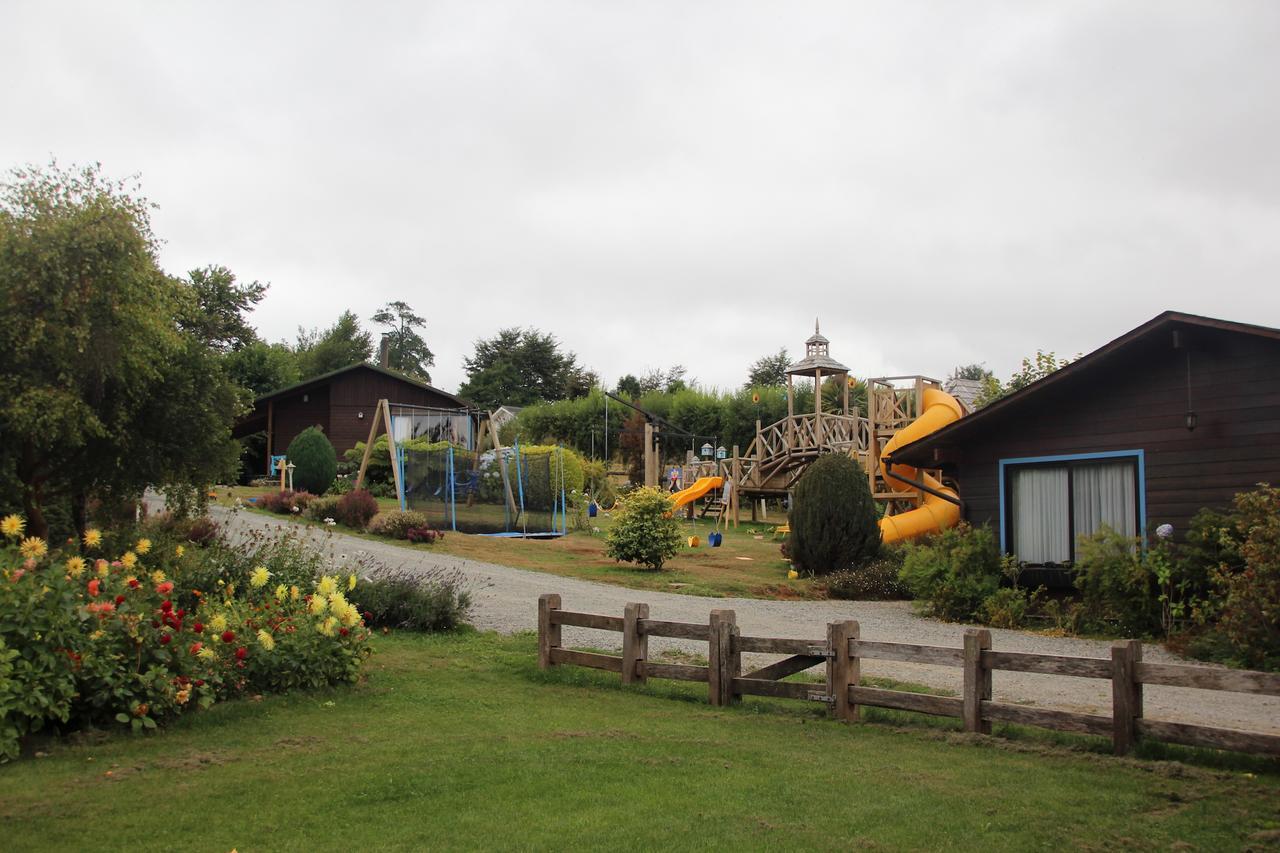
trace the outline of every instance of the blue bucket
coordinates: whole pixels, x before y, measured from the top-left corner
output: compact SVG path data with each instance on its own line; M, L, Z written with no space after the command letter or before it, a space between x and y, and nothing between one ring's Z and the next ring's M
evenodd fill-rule
M720 547L722 540L722 534L718 532L715 532L708 534L708 542L711 547Z

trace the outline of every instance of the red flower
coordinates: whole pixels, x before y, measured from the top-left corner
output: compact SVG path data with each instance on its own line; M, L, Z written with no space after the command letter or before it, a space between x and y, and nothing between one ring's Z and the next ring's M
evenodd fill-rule
M117 595L115 599L116 604L122 604L125 600L125 595Z
M233 642L235 638L234 632L230 630L226 630L221 636L222 642L229 644Z
M202 649L203 645L201 642L196 642L191 645L189 649L189 653L193 656L195 655Z
M131 578L128 583L131 589L135 589L139 588L140 584L137 578Z
M156 590L157 594L165 595L171 592L175 586L171 581L166 581L157 585Z
M172 602L169 600L164 600L161 605L161 610L167 613L172 610Z
M187 615L185 609L180 609L176 612L176 616L180 619Z
M349 631L346 627L342 627L339 631L340 635L344 637L348 636Z
M367 621L372 621L372 613L366 610L363 615L363 618Z
M235 656L237 660L242 661L246 658L248 653L247 648L242 646L236 649Z
M95 578L88 582L87 586L88 592L91 597L96 597L99 595L100 587L100 583L99 579Z
M199 622L193 624L192 631L198 634L203 632L203 624Z
M168 633L163 633L159 640L161 645L166 645L170 643L172 638L172 635Z
M204 681L203 679L198 679L194 682L196 686L203 686L205 682Z

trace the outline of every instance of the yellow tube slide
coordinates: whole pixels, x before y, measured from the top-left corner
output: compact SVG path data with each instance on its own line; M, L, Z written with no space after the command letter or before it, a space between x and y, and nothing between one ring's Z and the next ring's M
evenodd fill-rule
M887 487L896 492L911 492L912 487L887 475L891 467L884 461L897 449L933 433L964 416L958 400L948 394L932 387L923 390L923 411L920 417L894 435L881 452L881 463ZM957 505L937 496L926 493L922 505L914 510L881 519L880 526L883 543L890 543L912 538L956 525L960 518L960 509ZM892 472L908 479L925 483L929 487L953 497L958 497L954 491L943 486L936 478L913 467L899 463L892 465Z
M700 477L689 487L674 493L670 497L673 502L673 510L702 497L713 489L721 487L724 479L717 477Z

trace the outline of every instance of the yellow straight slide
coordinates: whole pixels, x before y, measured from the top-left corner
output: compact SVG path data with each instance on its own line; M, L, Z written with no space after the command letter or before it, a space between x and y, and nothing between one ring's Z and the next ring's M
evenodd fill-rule
M890 467L885 460L897 449L929 435L963 417L963 411L957 400L949 394L933 388L925 388L923 394L923 411L920 417L894 435L881 452L881 463L887 487L896 492L911 492L913 487L889 476ZM912 538L953 526L960 520L960 507L938 496L926 493L922 505L914 510L880 519L880 526L883 543L890 543ZM936 478L911 466L897 463L891 466L891 472L911 480L922 482L931 488L956 498L954 491L943 486Z
M713 489L720 488L723 484L723 478L716 476L699 478L689 487L669 495L673 503L673 510L702 497Z

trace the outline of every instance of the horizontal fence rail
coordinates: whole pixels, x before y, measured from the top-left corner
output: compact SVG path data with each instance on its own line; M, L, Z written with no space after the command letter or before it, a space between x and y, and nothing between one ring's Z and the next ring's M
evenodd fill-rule
M989 630L965 629L961 648L863 640L856 620L829 624L825 638L803 639L742 636L732 610L712 610L705 624L650 619L647 603L627 604L621 617L562 610L560 595L544 594L538 600L538 650L540 668L569 664L620 673L623 683L644 683L648 677L707 683L710 704L725 706L746 695L825 702L837 718L856 721L863 705L962 719L966 731L990 734L993 721L1111 738L1115 754L1127 754L1139 737L1185 745L1280 756L1280 736L1212 726L1145 719L1143 713L1143 686L1148 684L1280 697L1280 674L1222 669L1196 665L1142 662L1142 644L1134 640L1115 641L1109 659L992 650ZM1002 671L1106 680L1112 684L1111 716L992 701L992 673ZM861 660L884 660L960 668L964 674L961 697L942 696L864 686L860 677ZM648 637L683 639L708 643L707 666L649 662ZM621 656L564 649L561 642L563 625L622 633ZM785 655L781 660L742 674L742 654ZM825 663L825 681L812 683L780 680Z

